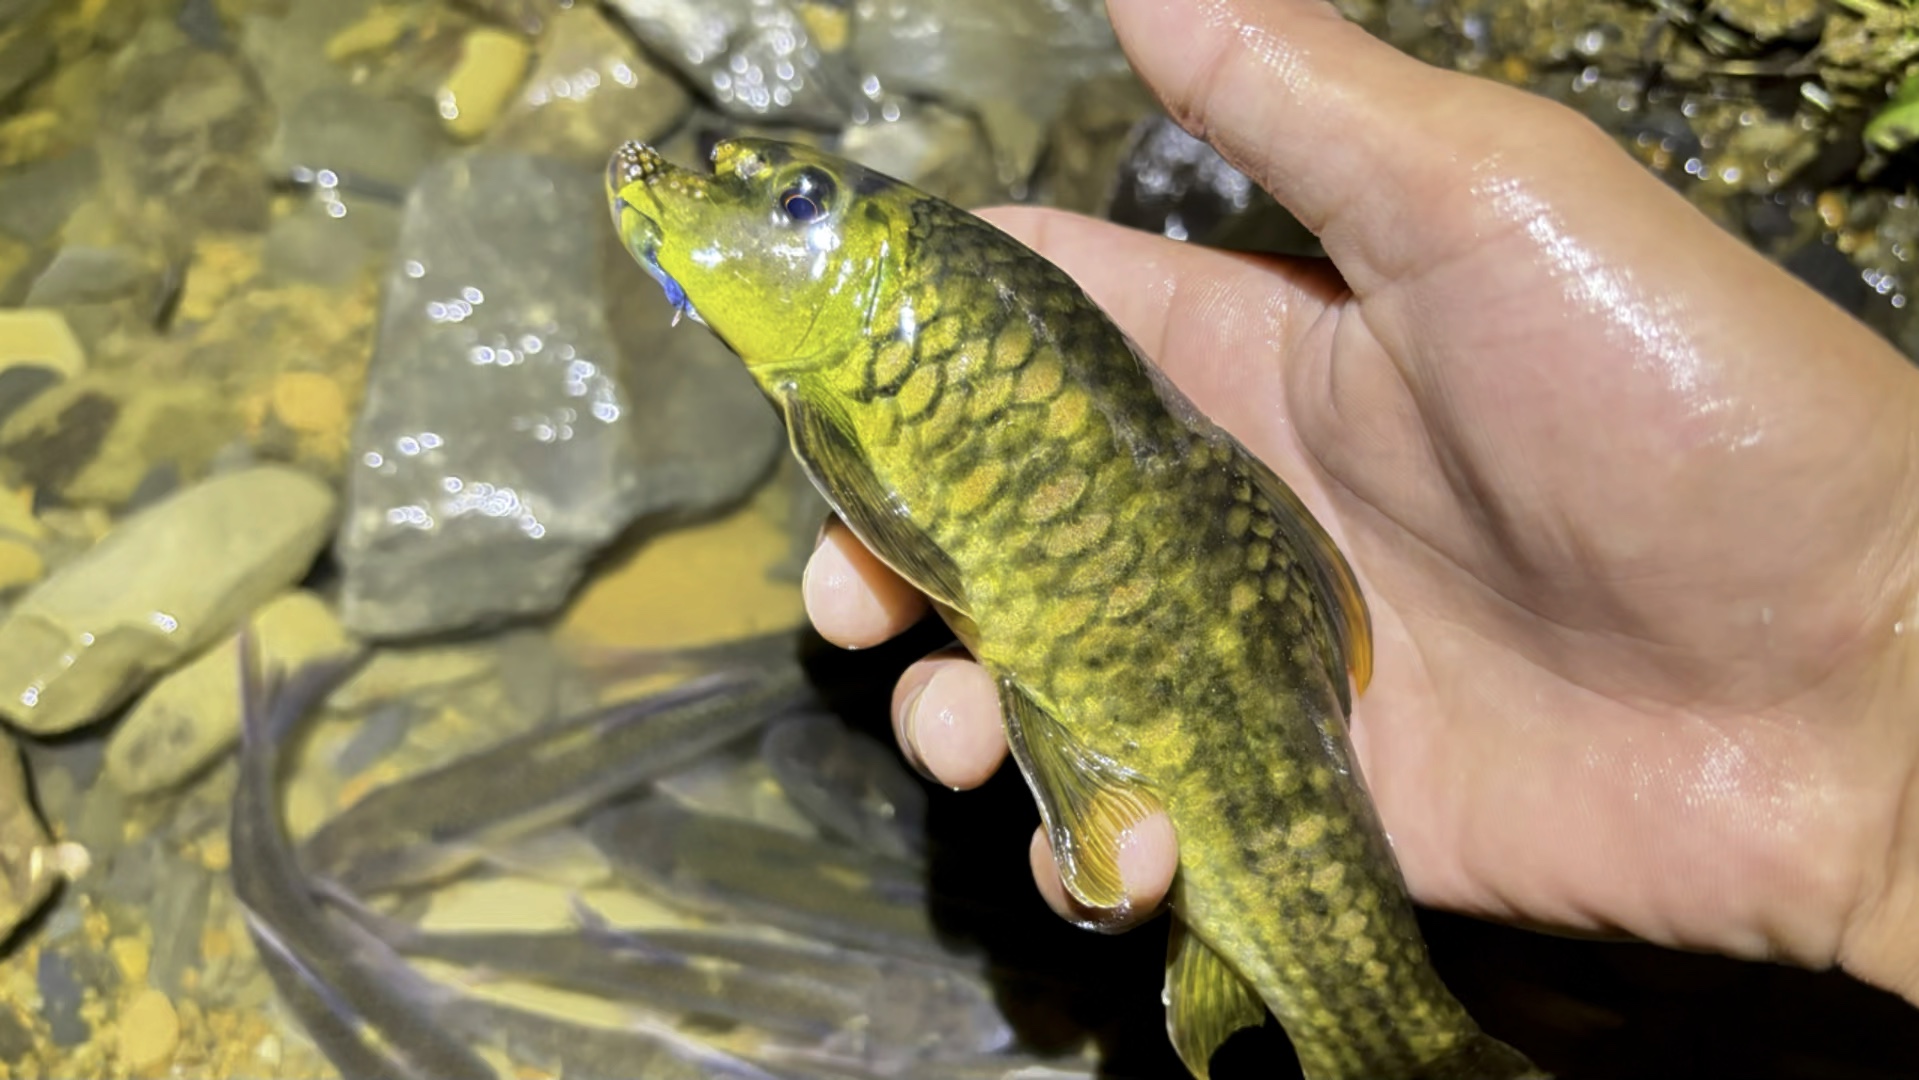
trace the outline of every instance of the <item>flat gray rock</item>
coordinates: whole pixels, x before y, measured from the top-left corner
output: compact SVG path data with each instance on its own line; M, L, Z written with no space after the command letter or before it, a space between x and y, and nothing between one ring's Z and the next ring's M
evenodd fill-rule
M581 5L557 13L539 49L538 59L523 88L485 137L489 149L564 158L598 169L604 166L613 148L628 139L654 142L681 122L691 109L691 99L676 77L647 59L628 34L597 8Z
M28 592L0 623L0 717L36 735L63 732L100 718L165 671L232 630L248 612L301 579L325 540L335 506L332 492L308 474L281 466L263 466L218 476L181 491L121 521L97 545Z
M847 48L850 24L845 7L832 4L810 4L811 18L793 0L615 0L611 5L640 39L674 66L717 107L734 118L763 123L786 123L828 128L864 118L865 106Z
M355 634L390 638L446 631L549 612L561 604L593 554L643 515L695 512L737 499L765 472L779 446L779 425L736 359L705 330L689 324L669 333L670 305L620 247L608 220L599 170L552 159L483 152L449 159L426 172L410 198L388 281L368 389L350 457L349 500L338 549L344 571L343 620Z

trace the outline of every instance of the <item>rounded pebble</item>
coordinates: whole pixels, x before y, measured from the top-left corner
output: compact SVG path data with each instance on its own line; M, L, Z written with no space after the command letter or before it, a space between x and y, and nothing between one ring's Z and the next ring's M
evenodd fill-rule
M179 1020L172 1002L163 992L148 987L135 997L122 1015L118 1026L119 1054L124 1064L135 1070L149 1069L169 1061L178 1043L180 1033Z

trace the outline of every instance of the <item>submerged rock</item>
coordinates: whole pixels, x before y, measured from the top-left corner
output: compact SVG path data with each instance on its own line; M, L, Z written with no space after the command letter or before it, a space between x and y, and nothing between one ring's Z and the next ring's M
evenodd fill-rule
M0 172L0 231L32 244L45 243L57 235L75 210L95 187L99 174L98 159L91 149L87 148L22 164Z
M42 309L0 310L0 373L21 366L46 369L69 379L84 369L86 358L81 345L58 312Z
M1251 179L1233 168L1208 144L1192 136L1162 114L1144 122L1123 159L1107 215L1117 222L1184 241L1235 250L1290 255L1320 255L1317 239Z
M0 716L35 734L62 732L100 718L162 672L228 631L247 612L300 579L325 539L334 508L332 492L303 472L273 465L218 476L163 500L122 521L98 545L25 595L0 625Z
M514 95L526 73L529 53L526 43L518 35L483 27L469 32L462 41L460 59L441 86L437 96L441 115L448 131L454 138L465 141L474 140L485 134Z
M848 52L850 23L845 5L827 0L614 0L612 6L644 42L674 65L722 111L743 120L834 127L864 118L865 108Z
M596 169L603 167L613 147L628 139L656 141L684 118L692 102L679 81L644 59L629 36L614 26L598 8L581 5L556 14L539 50L539 58L522 91L487 137L488 147L569 159Z
M269 175L315 185L330 176L342 190L401 198L424 167L453 148L428 97L417 95L383 96L360 61L391 55L399 42L415 28L414 8L376 7L367 0L341 0L331 3L286 4L282 14L265 10L245 16L238 44L271 102L279 122L261 155Z
M18 479L52 498L117 507L129 504L157 468L190 477L202 476L222 448L239 434L230 399L211 380L196 378L154 379L117 373L93 372L54 387L25 404L0 430L0 460Z
M1123 162L1143 121L1161 112L1152 93L1131 71L1093 78L1073 88L1049 136L1047 154L1033 193L1042 204L1095 216L1107 216Z
M240 726L238 638L231 638L212 648L160 681L132 710L110 738L106 753L106 774L123 792L148 795L184 781L236 744ZM355 647L324 602L312 592L296 591L273 600L254 614L249 624L264 668L290 672L307 664L349 655Z
M426 175L408 203L351 460L349 507L340 540L346 624L374 638L422 634L551 611L565 599L589 557L637 518L651 513L698 511L736 498L764 471L777 448L778 425L736 362L712 336L689 326L668 337L670 306L619 247L606 221L599 171L549 159L484 152L447 161Z
M25 770L17 748L0 732L0 940L5 940L20 923L33 915L50 896L61 875L61 867L50 837L33 807L28 790Z
M857 0L852 52L870 93L905 93L967 108L980 117L993 143L1003 183L1022 184L1034 170L1046 131L1075 85L1093 76L1127 70L1100 0Z
M1001 183L990 144L981 125L973 119L931 103L908 103L897 110L897 119L887 120L884 115L845 130L839 152L861 164L911 184L961 207L974 208L1005 200L1012 192Z
M249 69L230 55L187 45L149 51L137 43L121 66L107 101L100 159L102 178L126 205L142 207L145 219L168 228L253 230L266 225L270 192L256 158L270 131L271 117Z

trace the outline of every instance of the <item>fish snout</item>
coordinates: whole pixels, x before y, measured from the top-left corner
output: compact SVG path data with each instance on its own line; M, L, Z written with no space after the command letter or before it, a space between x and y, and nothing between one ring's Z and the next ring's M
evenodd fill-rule
M608 183L610 188L616 192L634 183L644 181L649 183L665 172L670 167L655 149L645 144L637 141L628 141L617 148L610 160L608 168Z

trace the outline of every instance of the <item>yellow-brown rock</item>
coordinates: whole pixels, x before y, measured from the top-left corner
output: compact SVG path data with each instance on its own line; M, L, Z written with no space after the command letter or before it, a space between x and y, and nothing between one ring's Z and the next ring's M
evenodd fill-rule
M461 58L442 86L438 96L440 113L450 134L461 140L477 139L488 130L517 90L526 73L529 51L525 42L515 35L489 28L479 28L469 33L463 43Z
M137 993L117 1020L118 1053L123 1064L134 1071L145 1071L169 1063L179 1042L180 1032L179 1017L171 1000L166 994L156 989L148 988Z
M106 755L107 776L123 791L140 795L165 789L189 778L236 743L241 721L238 642L236 637L223 641L159 682L137 703L109 740ZM357 647L324 601L311 592L294 591L276 598L256 612L249 622L263 665L286 673L311 662L350 655Z
M48 309L0 310L0 371L18 365L34 365L49 368L67 377L77 375L85 366L85 353L60 312Z
M68 730L100 717L144 687L155 676L230 633L245 615L298 581L330 534L336 504L331 490L304 472L277 466L261 466L219 476L179 492L119 522L97 545L27 592L0 623L0 717L39 735Z

